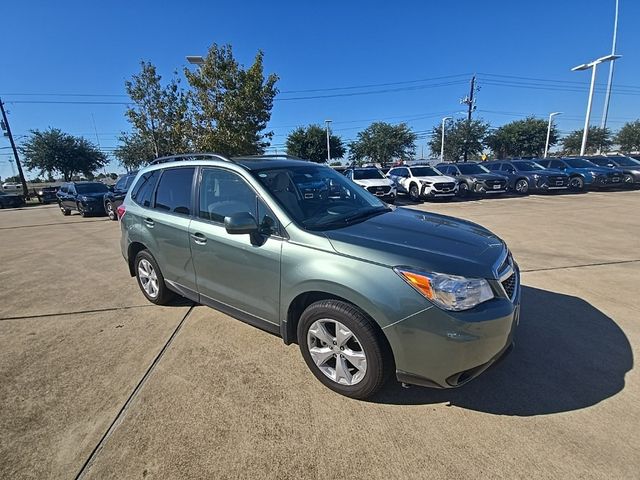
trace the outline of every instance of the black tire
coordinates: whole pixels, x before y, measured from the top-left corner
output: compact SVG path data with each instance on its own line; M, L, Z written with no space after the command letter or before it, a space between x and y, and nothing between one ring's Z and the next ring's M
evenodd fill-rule
M166 305L173 299L175 295L172 291L168 289L165 283L164 278L153 256L149 252L148 250L141 250L136 256L134 263L134 269L139 287L144 296L151 302L157 305ZM143 260L147 261L153 268L157 277L157 282L158 292L155 296L151 295L145 290L141 278L140 265Z
M76 202L76 208L77 210L83 218L86 218L88 216L87 213L82 205L78 202L77 204Z
M64 216L68 216L72 213L71 212L70 210L65 208L60 204L59 203L59 207L61 211L61 212Z
M514 190L517 194L524 195L528 194L529 190L529 181L525 178L521 178L517 180L516 181L514 185Z
M111 201L106 201L105 204L105 210L110 220L114 221L118 220L116 212Z
M579 176L574 176L570 178L569 182L569 186L571 190L576 191L583 191L585 188L585 183L583 178Z
M369 397L376 393L386 382L393 369L393 361L390 349L382 335L376 328L371 320L353 305L339 300L323 300L311 304L303 313L300 318L297 329L297 338L301 353L308 367L317 379L327 387L342 395L353 398L362 399ZM313 323L319 320L334 320L339 322L349 329L355 335L366 357L366 371L362 379L353 385L346 385L339 383L325 375L315 363L310 353L307 338L308 332Z
M469 189L468 185L464 182L463 182L459 184L458 189L458 196L461 198L465 198L469 196Z
M414 183L412 183L409 188L409 195L411 200L415 202L419 202L420 200L420 195L418 186Z

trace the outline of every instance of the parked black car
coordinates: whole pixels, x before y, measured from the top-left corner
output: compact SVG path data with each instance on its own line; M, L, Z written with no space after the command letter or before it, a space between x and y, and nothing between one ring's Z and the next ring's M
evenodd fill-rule
M615 156L602 156L584 157L593 163L602 167L622 170L624 178L624 185L629 187L634 186L640 186L640 161L634 159L626 156L617 155Z
M118 206L121 205L131 185L137 174L137 171L123 175L120 177L114 186L112 191L110 191L104 195L104 209L111 220L118 220L117 211Z
M62 185L57 193L58 204L64 216L69 215L72 210L77 210L83 217L92 214L100 215L105 213L104 204L104 195L110 191L105 184L98 182L70 182Z
M463 197L470 195L488 195L505 193L508 189L508 177L491 172L481 164L473 162L465 162L463 163L443 163L436 165L437 169L446 175L454 177L458 180L458 196Z
M25 201L23 196L21 195L3 192L4 191L0 191L0 208L12 208L21 207L25 205Z
M523 195L533 191L547 191L566 190L569 185L569 176L562 171L550 169L546 169L532 160L506 160L502 161L484 162L484 166L493 172L499 172L500 175L505 175L509 181L509 188L514 190L517 193Z
M57 201L57 192L60 187L54 186L45 187L35 190L35 192L39 202L43 204L56 203Z

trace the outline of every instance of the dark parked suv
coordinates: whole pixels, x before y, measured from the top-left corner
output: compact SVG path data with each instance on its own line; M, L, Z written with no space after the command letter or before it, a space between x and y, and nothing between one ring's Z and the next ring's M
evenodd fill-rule
M546 169L532 160L512 160L508 161L497 161L487 162L484 164L489 170L506 176L509 181L509 187L517 193L523 195L530 192L541 191L549 191L566 190L569 185L569 176L561 171L550 169Z
M444 163L436 165L437 169L446 175L454 177L458 180L458 195L462 197L469 195L492 195L504 193L508 190L508 179L504 176L491 172L482 165L474 162L466 162L462 163Z
M83 217L94 214L105 214L103 199L105 195L109 190L105 184L98 182L70 182L62 185L57 192L58 203L61 211L65 216L70 215L72 210L77 210Z
M630 157L622 156L596 156L592 157L584 157L598 166L611 169L620 170L623 172L624 182L624 186L640 186L640 161Z
M554 158L539 160L538 163L544 167L563 171L570 176L569 184L571 189L578 191L582 191L588 188L603 188L615 186L620 186L623 182L623 175L621 171L609 169L601 167L582 158Z
M104 196L104 209L110 219L114 221L118 219L117 213L117 209L122 203L131 185L137 174L137 171L135 171L121 176L115 184L112 191L107 192Z
M249 157L230 159L214 154L194 154L159 159L140 171L120 208L121 251L144 296L153 303L166 304L174 292L280 336L286 344L297 342L310 371L326 386L344 395L363 399L378 390L392 373L400 382L444 388L462 385L486 370L510 349L519 314L520 289L518 268L504 242L488 230L470 222L432 213L390 206L327 166L289 158Z

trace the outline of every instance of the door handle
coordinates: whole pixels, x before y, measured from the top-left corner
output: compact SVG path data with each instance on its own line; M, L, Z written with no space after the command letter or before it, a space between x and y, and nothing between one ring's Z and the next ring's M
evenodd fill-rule
M206 236L201 233L197 232L195 233L189 234L196 244L202 245L206 244L207 240Z
M149 228L153 228L155 223L151 218L145 218L144 222Z

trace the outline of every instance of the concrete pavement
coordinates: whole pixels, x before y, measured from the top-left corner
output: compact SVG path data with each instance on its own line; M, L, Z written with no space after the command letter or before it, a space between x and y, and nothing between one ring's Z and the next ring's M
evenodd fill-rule
M369 403L340 397L323 387L308 371L295 345L287 347L277 338L207 308L182 305L160 308L146 303L120 257L118 224L99 219L64 217L52 207L0 212L0 278L3 286L0 301L0 432L0 478L121 478L522 478L636 478L640 467L640 382L633 363L640 344L637 302L640 286L640 191L420 204L415 207L470 219L490 228L508 242L523 271L523 308L515 351L502 363L461 389L441 391L390 384Z

